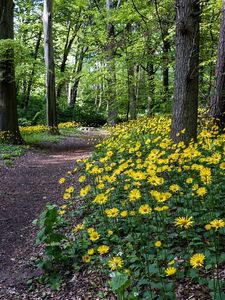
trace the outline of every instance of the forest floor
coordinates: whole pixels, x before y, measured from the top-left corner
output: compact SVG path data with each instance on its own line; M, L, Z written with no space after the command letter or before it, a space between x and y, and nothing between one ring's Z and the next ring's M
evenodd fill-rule
M29 278L33 278L41 274L35 266L34 262L40 250L35 244L35 237L38 229L31 222L37 218L48 202L53 203L59 203L62 198L64 188L58 184L58 179L74 168L76 164L76 160L90 155L94 144L104 136L104 132L98 131L89 131L82 134L77 134L64 138L59 142L55 144L46 142L35 146L28 150L22 157L18 157L13 160L13 166L9 168L4 167L0 165L0 201L1 205L0 214L0 300L19 300L30 299L34 300L49 299L61 299L65 300L86 299L98 299L93 297L93 291L96 296L96 288L99 288L100 280L95 274L75 274L71 280L63 285L60 292L54 293L50 288L36 287L31 293L27 289L27 282ZM91 285L87 277L96 277Z

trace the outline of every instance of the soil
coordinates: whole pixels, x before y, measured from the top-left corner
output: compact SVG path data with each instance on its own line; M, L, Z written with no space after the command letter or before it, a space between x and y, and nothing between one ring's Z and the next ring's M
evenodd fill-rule
M37 145L29 150L21 157L14 159L12 167L8 168L0 166L0 201L1 205L0 214L0 300L16 300L29 299L33 300L46 299L99 299L93 296L93 292L100 284L101 279L93 273L91 274L74 274L73 278L68 282L64 284L61 291L57 293L52 292L50 288L40 287L31 292L27 291L27 283L28 279L38 276L40 272L34 265L34 261L38 251L35 245L35 236L37 232L37 228L31 222L37 218L48 202L56 203L61 200L64 188L58 184L58 179L66 174L68 170L73 170L76 164L76 160L90 155L94 144L104 135L98 131L88 131L83 134L66 137L56 144L50 143L44 143ZM91 284L87 278L95 278Z

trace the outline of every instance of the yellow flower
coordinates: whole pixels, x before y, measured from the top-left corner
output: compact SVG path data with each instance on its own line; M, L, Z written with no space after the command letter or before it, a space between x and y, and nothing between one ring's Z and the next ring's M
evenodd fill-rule
M90 240L93 241L97 241L100 237L99 233L97 232L92 232L90 235Z
M199 188L198 184L194 184L192 187L192 188L194 191L198 189Z
M124 263L123 259L120 257L114 257L108 261L108 265L111 270L115 270L121 268L122 268L122 267Z
M197 193L197 195L202 197L203 196L207 193L207 191L205 187L200 187L202 188L198 188Z
M71 195L68 193L64 193L63 198L65 200L67 200L71 198Z
M90 234L96 231L95 230L95 229L91 227L87 228L88 235L89 234Z
M210 224L206 224L205 226L205 230L209 231L210 229L211 231L212 226Z
M120 214L121 217L126 217L128 214L128 212L126 211L122 211Z
M80 191L80 195L81 197L85 197L89 192L91 190L91 186L89 185L87 185L87 186L81 189Z
M169 189L173 192L175 192L179 191L180 187L178 186L180 185L174 184L172 185L171 185Z
M106 213L107 217L112 218L116 217L118 214L119 210L117 208L113 208L111 209L106 209L105 211L105 215Z
M138 189L134 189L130 191L129 196L128 196L130 201L133 202L141 198L141 194L139 190Z
M189 177L191 178L187 178L186 181L186 183L191 184L193 182L193 178Z
M99 204L105 204L106 203L108 199L107 195L106 195L102 193L100 194L98 194L95 198L93 202Z
M159 241L159 240L155 242L155 247L159 248L159 246L160 248L162 244L161 241Z
M177 270L175 267L169 267L165 269L166 276L171 276L175 274Z
M154 210L160 212L168 210L170 208L167 206L163 206L161 207L155 207Z
M155 190L153 190L152 189L151 194L156 200L157 201L161 203L162 203L168 200L172 195L170 192L161 193Z
M83 262L85 263L89 263L91 259L92 258L88 255L84 255L82 258Z
M65 205L61 205L60 208L60 209L65 210L67 208L67 204L63 204Z
M179 217L175 219L175 225L178 226L182 228L188 229L189 227L193 225L193 220L192 222L193 217Z
M217 229L225 227L225 221L224 223L223 219L214 219L214 220L210 222L211 227L216 229L217 231Z
M82 224L77 224L74 228L73 230L75 233L83 229L84 229L84 225Z
M58 184L63 184L65 182L65 178L60 178L58 182L60 183Z
M102 255L103 255L109 252L109 246L103 245L101 246L99 246L97 250L101 256Z
M203 264L205 259L205 255L201 253L196 253L198 254L195 254L191 257L190 262L190 263L193 268L202 267L203 267Z
M87 251L87 252L89 256L92 256L94 253L94 249L92 248Z
M108 236L109 236L113 235L113 231L112 230L108 230L107 232Z
M71 186L66 189L66 193L73 193L74 192L74 188L75 187Z
M139 213L143 215L148 214L150 214L152 211L151 207L147 204L143 204L145 205L141 205L139 209Z
M97 185L98 190L99 189L103 189L105 185L102 183L101 183Z
M63 215L67 212L64 210L60 210L59 209L58 214L62 216Z
M130 211L130 216L135 216L136 214L136 212L134 211Z
M86 176L84 174L82 177L81 175L78 179L79 182L81 183L85 181L86 180Z
M160 177L158 177L155 175L153 176L148 178L148 182L154 186L159 186L163 184L164 182L164 178Z
M220 169L225 170L225 162L223 162L219 165Z

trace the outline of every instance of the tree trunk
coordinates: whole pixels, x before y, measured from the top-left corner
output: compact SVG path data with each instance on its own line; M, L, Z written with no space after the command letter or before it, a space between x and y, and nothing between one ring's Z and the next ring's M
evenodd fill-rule
M198 88L199 66L199 35L200 9L199 0L177 0L176 3L177 12L176 23L176 57L175 76L174 97L172 119L171 137L174 142L184 141L187 145L192 139L196 140L197 136L197 122L198 100ZM181 134L179 133L183 130L185 131Z
M74 41L77 34L77 30L69 40L69 37L71 28L69 25L67 36L66 43L64 49L64 51L62 61L60 67L60 73L63 75L66 69L66 63ZM64 79L60 81L57 87L57 98L59 99L61 97L61 93L64 86L65 86L66 80Z
M150 116L153 114L153 110L155 102L155 80L154 82L155 74L154 67L153 63L148 63L147 67L148 85L148 100L147 111L147 115Z
M163 43L163 83L164 93L163 97L164 101L168 101L169 95L169 73L168 58L170 47L170 42L166 40L164 40ZM167 36L168 32L166 35Z
M74 83L70 92L70 97L69 106L72 108L74 108L76 102L78 91L79 84L80 80L80 74L82 70L83 66L84 56L85 58L85 55L86 51L87 53L88 47L83 47L81 50L77 66L75 80L74 78Z
M58 133L57 115L56 110L56 102L55 79L55 73L54 56L53 45L52 28L53 6L53 0L44 0L43 24L44 26L44 51L45 55L46 75L46 87L47 109L47 124L50 130L50 133Z
M15 71L14 64L14 51L13 46L5 50L5 53L0 55L0 139L1 137L10 142L17 143L21 143L22 141L19 130L18 125L17 109L16 94ZM14 7L13 0L0 0L0 40L4 40L9 39L13 40L14 38L13 18L14 12Z
M33 81L35 73L35 68L36 62L38 55L39 50L41 41L42 30L40 30L38 34L38 35L35 48L34 55L34 61L30 77L29 78L27 89L24 105L24 107L26 107L27 109L30 100L30 96L33 83Z
M210 109L209 116L212 118L216 119L216 123L220 126L218 127L224 128L225 126L225 1L223 1L223 8L221 20L220 32L218 50L218 55L215 73L215 83L210 103Z
M115 29L113 24L109 21L108 20L107 25L108 42L107 49L107 68L108 74L107 74L108 96L108 122L110 125L114 125L117 123L118 115L117 99L116 94L116 80L115 55L114 43L115 41ZM106 8L108 16L109 18L111 13L110 11L113 9L113 1L111 0L106 0Z
M130 114L130 119L132 120L136 120L137 116L137 109L136 96L135 79L135 69L134 65L130 65L132 66L128 66L128 92L129 100L130 110L129 108Z

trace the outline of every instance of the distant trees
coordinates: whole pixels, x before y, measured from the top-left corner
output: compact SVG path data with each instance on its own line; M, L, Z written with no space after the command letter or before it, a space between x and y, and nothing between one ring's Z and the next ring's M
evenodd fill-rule
M3 135L3 138L13 143L21 143L22 141L19 130L18 125L17 111L16 92L15 72L14 65L14 46L13 42L14 38L14 30L13 23L14 7L13 0L0 0L0 45L1 49L0 56L0 135Z
M56 97L55 74L55 67L54 60L53 41L52 24L53 12L53 0L44 0L43 22L44 30L44 50L46 70L46 90L47 112L47 124L50 130L50 133L57 133L58 124L57 124L56 101Z
M197 136L197 116L198 112L199 72L199 36L200 10L199 0L176 0L176 7L177 12L176 23L176 49L174 85L174 97L172 117L172 121L171 136L174 142L184 141L188 144L192 139L196 140ZM182 134L179 133L183 130Z
M211 98L209 116L212 118L217 119L216 121L219 126L223 128L225 127L225 1L223 1L222 15L221 20L220 28L220 32L218 48L218 55L216 67L215 72L215 83Z

